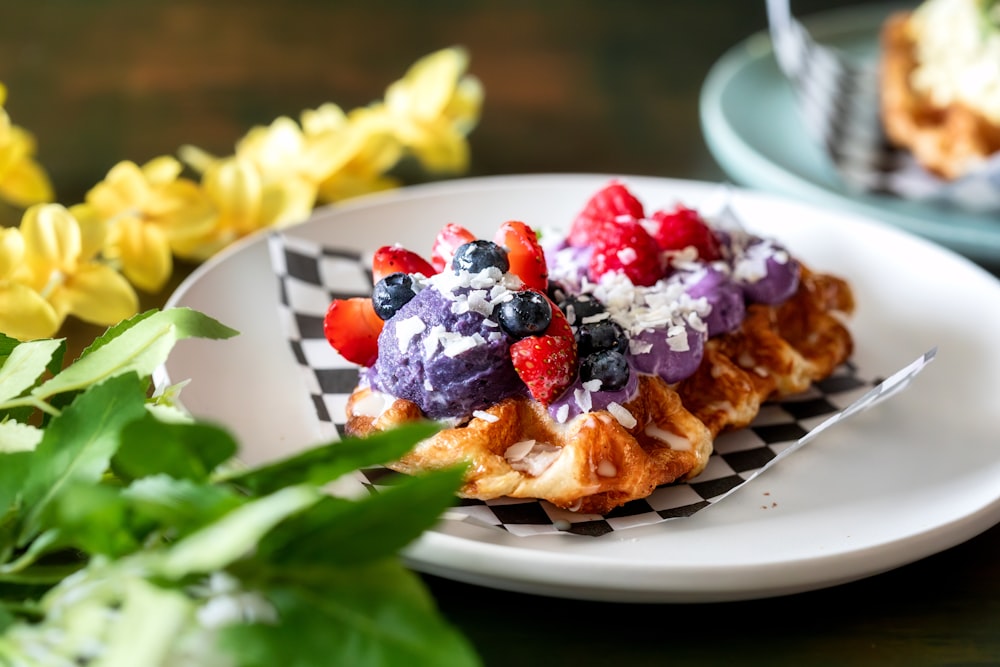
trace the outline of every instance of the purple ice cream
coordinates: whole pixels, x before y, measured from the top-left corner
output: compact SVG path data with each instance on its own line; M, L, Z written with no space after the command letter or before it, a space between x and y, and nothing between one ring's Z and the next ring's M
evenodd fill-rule
M432 285L420 291L391 318L387 320L379 339L379 355L370 375L373 388L413 402L431 419L464 418L509 396L523 394L526 388L516 374L509 353L509 338L482 312L455 306L458 302Z
M702 361L707 333L682 324L644 330L631 338L630 343L631 357L635 369L643 373L660 376L665 382L672 384L692 375Z
M739 327L745 316L745 298L743 288L732 281L724 271L714 266L707 266L701 269L680 276L681 281L685 284L687 293L693 298L705 298L712 309L705 319L709 337L730 332Z
M766 304L777 304L791 297L798 288L800 271L799 263L783 248L768 240L757 239L745 246L733 261L732 277L743 289L747 301Z

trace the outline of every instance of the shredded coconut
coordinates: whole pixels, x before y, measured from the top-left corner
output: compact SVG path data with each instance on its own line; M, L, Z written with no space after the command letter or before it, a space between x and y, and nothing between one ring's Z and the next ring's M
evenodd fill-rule
M427 326L419 316L412 316L397 323L395 331L400 352L405 353L413 337L424 331Z
M627 429L633 428L637 423L637 421L630 411L623 406L615 402L611 402L607 407L608 412L617 420L620 425Z

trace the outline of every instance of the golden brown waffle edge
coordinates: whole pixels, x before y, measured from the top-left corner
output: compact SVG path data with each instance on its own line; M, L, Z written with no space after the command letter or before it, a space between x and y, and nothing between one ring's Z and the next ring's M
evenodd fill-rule
M564 509L602 515L627 502L648 496L658 485L690 479L702 472L712 452L714 438L725 430L747 426L766 400L807 390L811 383L829 376L853 351L853 341L841 318L854 310L853 296L847 283L838 278L803 270L797 294L779 306L753 305L739 330L710 340L702 364L693 376L673 386L652 376L641 376L638 395L625 405L637 423L626 428L608 411L587 412L559 425L541 405L527 398L510 398L483 410L484 414L423 441L390 468L407 474L468 462L469 468L460 496L485 500L503 497L542 499ZM360 436L423 417L414 403L391 398L377 416L367 416L372 397L369 388L357 388L347 403L347 433Z

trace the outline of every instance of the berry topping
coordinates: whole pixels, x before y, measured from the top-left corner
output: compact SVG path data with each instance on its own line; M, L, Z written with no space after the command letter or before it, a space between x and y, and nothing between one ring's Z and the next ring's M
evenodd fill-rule
M511 336L517 339L523 338L527 336L540 334L545 332L552 320L552 305L548 298L540 292L532 289L524 289L513 294L511 299L503 303L498 310L498 320L501 328Z
M475 274L492 267L498 268L502 272L507 272L510 267L506 251L494 242L480 239L465 243L456 249L452 262L452 268L455 273L460 273L464 271Z
M637 286L651 286L665 274L661 264L659 248L656 242L637 220L621 220L614 223L606 223L601 227L599 235L593 239L594 249L589 262L588 273L591 280L598 281L605 274L611 272L622 272Z
M577 329L576 336L578 348L578 354L583 357L597 351L608 350L615 350L624 354L628 348L629 339L623 328L616 322L609 319L599 321L581 324Z
M448 223L438 233L432 246L431 263L436 272L440 272L450 265L456 250L462 245L476 239L475 235L464 227L455 223Z
M548 279L548 271L544 253L534 230L525 223L520 221L508 221L501 225L494 238L495 242L507 250L511 272L520 277L527 287L543 291L547 289Z
M383 320L391 318L400 308L414 297L416 292L411 276L403 272L394 272L381 279L375 284L372 297L373 308L376 314Z
M559 309L565 314L569 323L574 326L578 326L587 318L595 316L605 312L605 308L602 303L592 296L585 294L579 295L567 295L558 304Z
M409 274L419 273L428 278L437 272L429 262L416 253L396 244L381 247L375 251L372 261L373 280L375 283L392 273L401 272Z
M697 211L678 204L673 211L657 211L650 218L654 222L653 237L661 250L682 250L688 247L694 247L702 261L715 261L722 257L719 240Z
M556 308L552 308L552 320L545 334L525 337L511 344L510 349L511 358L517 374L525 384L533 398L546 406L561 395L575 380L577 365L576 342L572 331L563 314Z
M324 333L331 346L343 357L347 360L366 367L373 365L378 357L378 338L383 326L383 321L375 312L371 298L363 297L354 297L346 299L336 299L332 301L325 315L323 325Z
M626 386L629 378L630 371L625 355L617 350L601 350L588 355L581 360L580 367L580 380L585 383L594 380L601 380L600 391L614 391Z
M572 225L567 240L571 246L586 246L592 244L605 223L623 220L638 220L644 218L644 211L641 203L621 182L613 181L591 197Z

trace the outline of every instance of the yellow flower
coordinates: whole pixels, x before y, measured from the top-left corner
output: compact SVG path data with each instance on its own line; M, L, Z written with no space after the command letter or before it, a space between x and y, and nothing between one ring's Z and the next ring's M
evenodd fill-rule
M236 240L264 228L281 226L306 219L310 214L315 200L316 186L302 178L290 177L283 180L267 181L256 163L248 157L235 156L223 159L213 159L207 163L207 169L202 179L203 191L216 210L216 216L210 230L201 236L187 238L173 246L179 256L201 261Z
M49 303L37 292L26 285L12 279L15 272L23 263L25 251L24 240L18 228L0 228L0 332L21 340L48 338L54 335L59 327L60 323L55 311Z
M468 168L469 150L466 137L478 121L483 99L483 89L479 80L470 75L464 75L468 64L468 56L465 50L456 47L435 52L419 60L409 69L404 78L391 84L386 91L383 109L401 141L428 170L438 172L458 172Z
M87 322L107 326L112 325L135 314L138 308L138 299L131 285L119 272L96 259L103 239L101 222L81 216L86 222L77 219L72 211L59 204L36 204L25 211L20 224L20 232L24 241L23 261L13 274L14 279L32 288L48 301L54 310L58 328L69 314Z
M404 149L391 127L390 118L376 109L359 108L346 115L339 106L328 103L314 110L305 110L302 115L302 124L306 139L312 151L325 158L324 171L320 173L319 199L326 202L338 201L360 195L398 187L399 180L385 174L396 165L404 154Z
M30 133L12 123L3 106L6 99L6 90L0 83L0 198L18 206L27 206L37 203L51 201L54 197L53 188L46 173L34 158L36 147L34 139Z
M214 222L214 210L196 182L180 177L183 166L173 157L161 156L140 167L131 161L120 162L110 170L104 180L87 192L85 208L81 209L81 217L100 219L107 224L107 234L103 249L104 257L117 265L132 284L148 292L157 292L168 281L173 269L172 254L174 247L186 247L187 243L208 233Z

